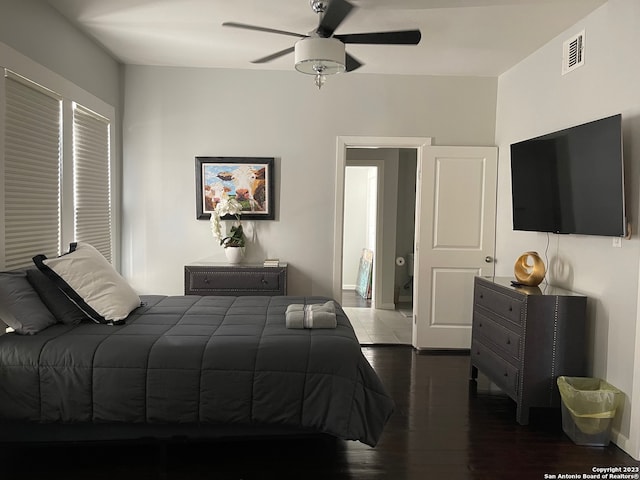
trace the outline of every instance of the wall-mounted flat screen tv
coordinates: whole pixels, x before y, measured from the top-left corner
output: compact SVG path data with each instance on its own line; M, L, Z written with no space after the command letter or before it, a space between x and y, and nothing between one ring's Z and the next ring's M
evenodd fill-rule
M605 118L520 142L511 145L512 196L513 204L513 229L517 230L589 235L624 236L626 232L621 114Z

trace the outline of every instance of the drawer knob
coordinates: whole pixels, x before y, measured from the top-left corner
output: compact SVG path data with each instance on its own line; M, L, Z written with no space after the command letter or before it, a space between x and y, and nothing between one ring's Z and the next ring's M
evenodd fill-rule
M510 338L507 338L506 343L508 345L512 344L511 343Z
M504 372L504 377L508 377L508 372Z
M480 300L481 299L485 298L484 297L482 293L479 295Z

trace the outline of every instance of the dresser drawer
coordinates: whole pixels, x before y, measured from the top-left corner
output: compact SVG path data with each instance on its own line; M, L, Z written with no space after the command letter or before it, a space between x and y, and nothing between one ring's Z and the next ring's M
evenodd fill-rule
M504 359L492 351L489 347L474 339L472 343L471 354L471 362L488 376L491 381L492 381L513 399L517 398L519 370Z
M240 268L228 267L209 268L196 266L186 266L185 271L185 295L228 295L232 296L253 295L286 295L286 269L282 268L260 267L250 268L244 267Z
M485 343L489 342L502 350L511 357L516 360L520 358L521 335L499 324L483 314L482 312L475 310L473 316L473 338L481 337Z
M493 290L482 285L478 284L474 290L474 304L490 311L517 324L522 324L521 313L524 303L524 298L518 297L512 297Z

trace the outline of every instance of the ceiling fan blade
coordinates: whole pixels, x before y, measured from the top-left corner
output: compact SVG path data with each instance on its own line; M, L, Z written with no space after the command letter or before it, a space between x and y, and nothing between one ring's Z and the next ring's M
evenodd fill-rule
M346 67L346 72L351 72L361 67L363 64L360 62L355 58L349 54L347 54L349 53L345 54L346 58L346 62L345 69Z
M352 4L345 0L331 0L321 20L317 30L316 30L319 35L326 38L331 37L335 31L348 15L354 7Z
M258 64L265 63L285 55L293 52L295 48L294 46L288 48L272 54L252 61L251 63Z
M308 36L306 35L297 33L274 29L257 26L240 23L232 22L225 22L221 25L229 27L244 29L272 33L285 35L292 36L300 38L304 38Z
M336 35L333 37L340 40L344 43L355 44L372 44L407 45L416 45L420 42L421 36L420 30L406 30L404 31L381 32L373 33L350 34Z

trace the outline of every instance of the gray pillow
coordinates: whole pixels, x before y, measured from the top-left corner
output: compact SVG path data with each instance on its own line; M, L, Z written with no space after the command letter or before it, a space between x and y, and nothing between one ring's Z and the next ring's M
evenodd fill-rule
M35 334L56 323L56 319L44 304L27 279L25 271L16 271L12 272L0 272L0 319L20 334Z
M84 320L89 320L89 318L59 287L43 273L35 268L27 270L27 279L37 293L44 304L59 322L66 324L77 324Z

